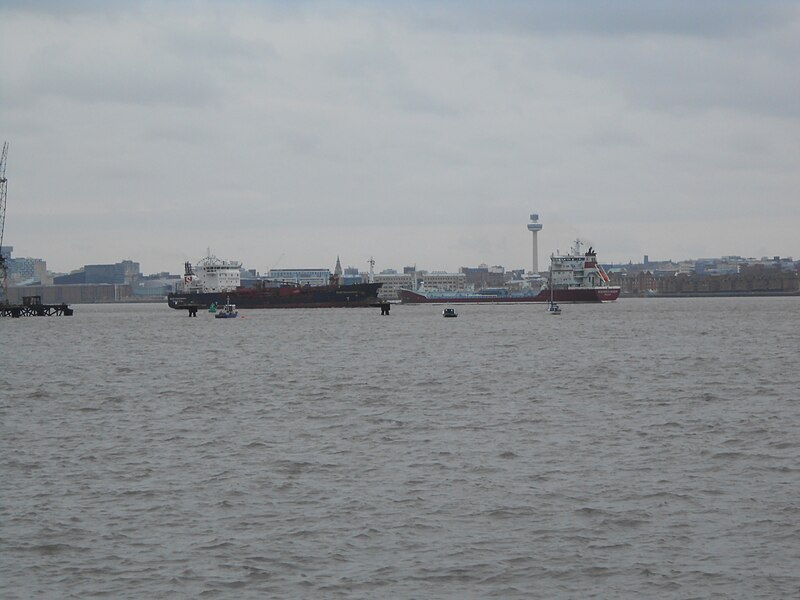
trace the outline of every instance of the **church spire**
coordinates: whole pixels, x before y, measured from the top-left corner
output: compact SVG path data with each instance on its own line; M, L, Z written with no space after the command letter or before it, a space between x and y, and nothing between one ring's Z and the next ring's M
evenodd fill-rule
M339 256L337 256L336 265L335 264L334 275L337 277L341 277L343 273L343 272L340 261Z

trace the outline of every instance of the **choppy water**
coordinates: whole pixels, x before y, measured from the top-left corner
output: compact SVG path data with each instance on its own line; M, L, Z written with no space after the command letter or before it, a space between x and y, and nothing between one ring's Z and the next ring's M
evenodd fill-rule
M647 299L592 306L565 305L561 317L548 316L541 305L459 306L459 319L442 319L439 306L395 307L387 318L374 309L248 311L238 320L193 319L163 306L76 306L75 317L0 320L0 582L2 598L784 598L800 596L800 299Z

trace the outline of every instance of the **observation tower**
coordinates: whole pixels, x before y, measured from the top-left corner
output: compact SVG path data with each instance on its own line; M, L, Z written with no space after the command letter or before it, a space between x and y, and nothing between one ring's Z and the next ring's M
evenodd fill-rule
M528 230L532 232L532 274L539 274L538 263L538 232L542 230L543 226L538 222L539 218L539 214L531 214L530 217L531 222L527 226Z

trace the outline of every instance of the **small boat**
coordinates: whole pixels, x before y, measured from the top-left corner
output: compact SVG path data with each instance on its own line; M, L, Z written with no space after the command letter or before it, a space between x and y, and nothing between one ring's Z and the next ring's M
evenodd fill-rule
M235 318L239 315L235 305L228 302L220 309L215 314L215 318Z
M552 261L549 270L548 284L550 295L548 303L548 314L553 315L561 315L561 310L557 303L554 300L554 289L552 271Z
M445 308L442 313L443 317L448 318L454 318L458 316L457 312L452 308Z

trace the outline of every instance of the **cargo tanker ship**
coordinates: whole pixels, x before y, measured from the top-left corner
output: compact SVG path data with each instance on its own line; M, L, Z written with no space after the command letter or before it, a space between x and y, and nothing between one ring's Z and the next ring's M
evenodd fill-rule
M586 303L615 301L620 295L620 286L611 286L609 276L598 262L593 248L582 254L580 250L581 242L577 239L569 254L552 255L548 281L541 289L529 289L513 291L505 288L490 288L474 291L415 290L401 289L397 292L403 304L434 303L513 303L536 302L546 303L551 300L550 285L553 289L552 300L557 303Z
M380 303L377 295L382 283L366 283L340 286L336 277L329 285L302 285L296 282L284 281L259 281L255 287L242 287L240 275L241 262L235 261L224 261L210 255L200 260L194 267L190 262L185 263L185 271L182 284L182 291L168 294L168 305L175 309L207 309L213 302L217 305L232 304L241 309L287 308L364 307Z

